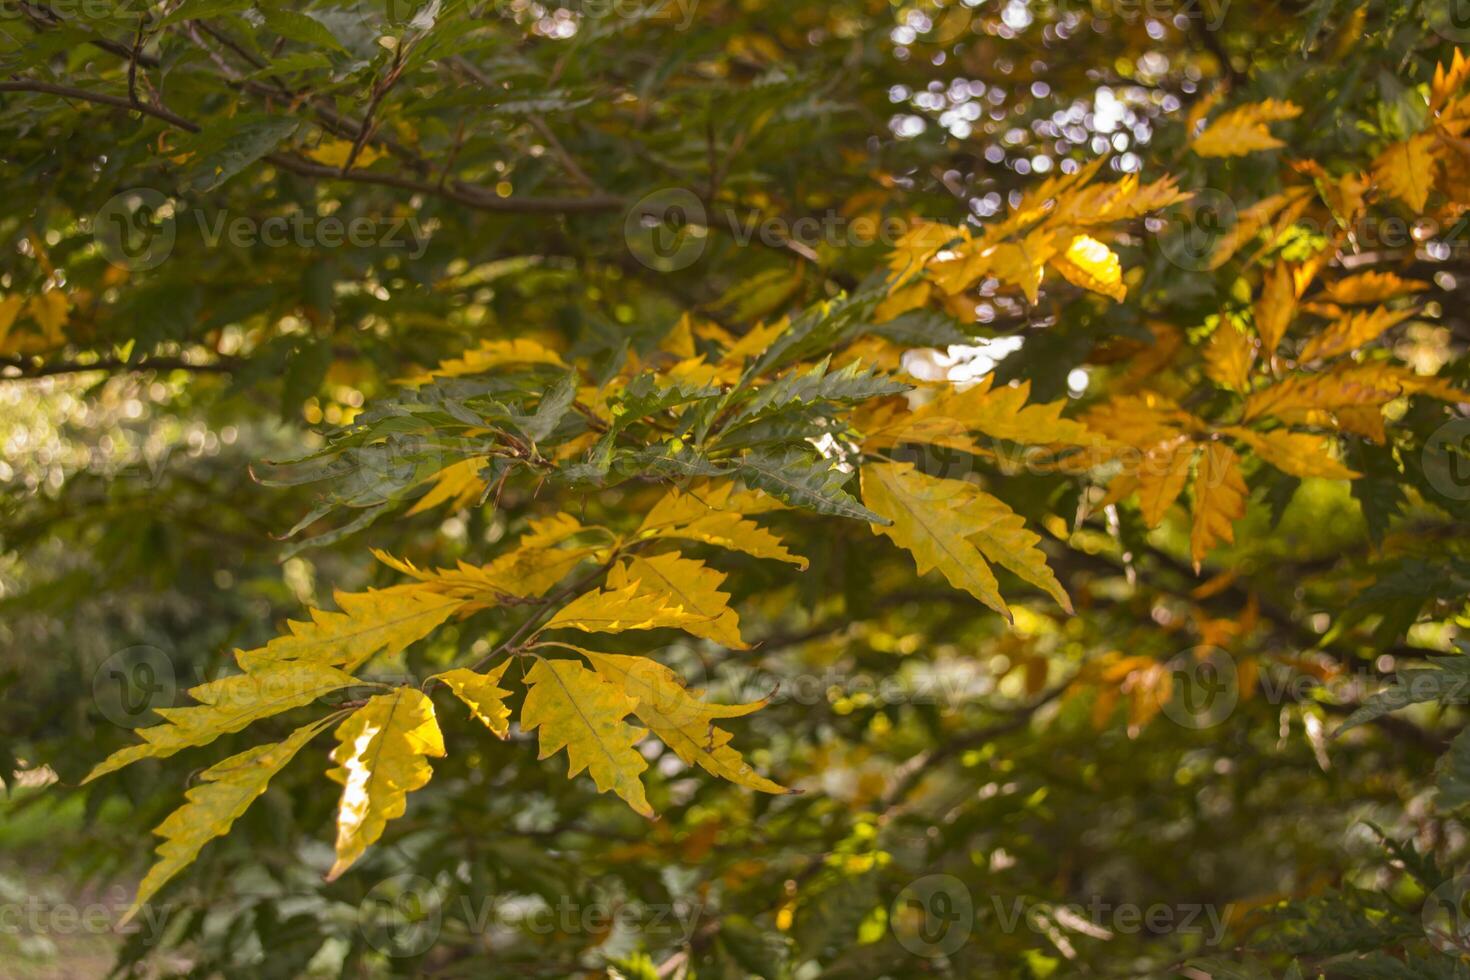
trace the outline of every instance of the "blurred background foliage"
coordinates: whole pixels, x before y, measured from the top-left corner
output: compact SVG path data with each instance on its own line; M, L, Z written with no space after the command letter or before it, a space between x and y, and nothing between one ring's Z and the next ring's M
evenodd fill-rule
M47 4L5 0L0 42L5 76L53 88L0 83L0 288L0 674L1 902L118 905L204 753L145 763L83 789L75 784L99 758L134 738L109 667L162 656L170 695L219 672L332 591L392 583L369 545L429 566L476 560L560 505L604 523L626 523L662 491L638 483L580 494L512 482L493 504L385 518L339 537L337 518L280 541L317 504L312 486L264 487L253 476L264 461L301 456L406 376L488 338L535 337L593 362L656 343L686 310L739 328L839 294L884 264L888 243L850 234L855 217L985 222L1039 180L1103 155L1115 173L1169 174L1245 205L1279 189L1285 160L1312 158L1335 172L1422 125L1422 88L1457 41L1428 0L891 3L869 0L630 3L432 2L253 4L245 0ZM780 693L741 729L753 765L804 794L771 800L661 764L656 825L446 711L447 741L478 747L437 762L437 776L354 873L324 885L334 795L311 765L291 767L130 936L57 928L0 933L0 976L60 977L120 974L236 977L399 976L1268 976L1302 963L1339 976L1463 976L1463 965L1425 944L1420 907L1465 853L1463 825L1435 801L1432 771L1462 712L1426 705L1330 742L1326 734L1365 692L1329 686L1284 698L1287 678L1379 678L1460 636L1469 568L1464 502L1436 492L1416 461L1452 407L1417 404L1391 424L1392 446L1352 445L1357 484L1253 472L1251 514L1200 577L1189 568L1186 522L1148 532L1131 506L1075 523L1083 490L1062 475L1004 474L1008 503L1071 547L1052 556L1079 614L1067 617L1039 595L1017 602L1014 629L967 597L914 579L908 555L874 547L869 529L774 514L772 522L812 564L804 576L734 556L726 566L754 651L723 659L695 640L666 638L657 655L720 700ZM1154 322L1196 329L1239 292L1240 267L1183 269L1154 243L1172 218L1123 236L1131 302L1106 308L1063 285L1034 307L999 295L971 304L967 346L918 357L915 370L996 364L999 380L1028 379L1038 400L1126 391L1151 356L1160 388L1187 396L1192 378ZM1395 342L1402 358L1464 382L1466 239L1444 228L1451 249L1411 240L1394 268L1432 283L1426 314ZM1202 643L1221 647L1264 679L1221 724L1196 731L1153 715L1150 694L1174 655ZM1211 161L1186 153L1189 110L1222 89L1236 102L1288 97L1305 108L1282 152ZM715 218L699 261L675 272L650 269L625 241L632 203L670 187L692 191ZM974 907L969 939L943 955L916 955L899 923L906 887L932 873L955 876ZM144 188L164 196L177 238L162 262L108 252L97 232L118 194ZM436 941L425 950L364 928L360 908L407 872L432 884ZM210 238L220 221L370 217L376 241L359 248ZM1229 930L1098 927L1068 905L1214 909ZM442 630L399 665L412 675L500 642L515 623L484 617ZM837 239L740 244L740 224L841 215ZM628 926L574 916L541 930L535 910L630 910ZM201 129L126 108L133 97ZM974 460L931 460L961 476ZM253 743L235 735L211 759Z

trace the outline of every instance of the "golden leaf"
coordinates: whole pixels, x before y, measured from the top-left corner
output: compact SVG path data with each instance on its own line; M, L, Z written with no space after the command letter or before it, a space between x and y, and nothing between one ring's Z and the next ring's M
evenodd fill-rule
M968 537L988 560L1007 569L1023 580L1045 591L1068 613L1074 612L1070 599L1047 564L1045 554L1037 546L1042 538L1025 526L1024 519L999 500L976 489L964 506L967 514L989 522Z
M1255 350L1250 339L1227 317L1222 316L1204 351L1205 371L1210 378L1225 387L1241 392L1248 387L1251 368L1255 358Z
M479 347L467 351L459 357L441 362L435 369L403 380L402 384L415 386L428 383L436 378L448 378L478 374L511 364L530 365L548 365L564 369L568 367L558 353L533 340L519 338L510 340L483 340Z
M1277 264L1266 275L1261 295L1255 305L1254 310L1256 330L1261 340L1263 353L1268 360L1275 353L1286 333L1295 315L1298 295L1290 265L1283 262Z
M729 706L706 703L699 699L699 692L690 692L671 669L648 658L581 651L601 677L637 701L632 712L687 764L696 764L712 774L736 784L767 793L784 794L794 792L759 775L729 743L733 735L713 725L714 719L745 716L765 706L768 701Z
M1307 361L1329 358L1352 351L1375 339L1393 327L1416 314L1416 310L1392 311L1383 306L1374 310L1352 313L1330 324L1319 333L1311 338L1302 350L1301 361Z
M1470 59L1466 59L1460 49L1455 49L1450 67L1447 70L1443 63L1437 64L1431 87L1429 107L1431 113L1436 113L1447 104L1449 100L1470 78Z
M743 334L726 351L720 362L722 367L730 369L734 377L738 379L739 373L738 369L749 359L763 354L789 327L789 319L784 317L768 325L758 324Z
M330 757L338 766L328 771L328 777L343 786L337 817L336 859L325 880L336 880L381 836L388 821L404 815L407 794L427 784L433 773L425 758L446 755L431 699L414 687L400 687L389 693L376 696L346 718L334 733L339 744Z
M644 630L668 627L683 628L689 617L683 607L671 601L670 596L635 580L616 588L611 587L584 593L557 612L541 629L569 628L585 632L616 633L633 630Z
M931 262L928 268L929 279L946 294L952 296L966 290L989 272L993 264L996 246L988 240L971 240L945 253L941 258Z
M565 747L569 760L568 778L588 770L600 792L612 790L640 814L651 819L653 812L646 799L640 776L648 764L633 746L648 733L622 721L638 705L636 700L573 660L537 660L527 675L528 690L520 717L521 728L529 732L539 728L540 758L545 760Z
M885 323L894 318L912 310L923 308L929 300L933 284L928 281L919 281L894 292L883 300L875 309L873 315L875 323Z
M1331 440L1323 435L1300 433L1279 429L1264 433L1239 427L1227 427L1221 431L1243 442L1260 458L1283 472L1302 478L1353 479L1361 475L1344 466L1331 456Z
M403 586L398 588L354 593L335 592L334 597L342 612L310 609L311 621L287 621L288 634L275 638L261 648L234 653L239 666L247 672L287 661L336 666L351 672L377 654L396 654L434 630L464 603L461 599L438 594L419 586Z
M119 924L127 924L154 894L196 859L201 850L210 840L226 835L234 823L266 789L269 782L328 722L324 720L298 729L283 741L254 747L230 757L204 770L197 781L185 794L186 803L169 814L152 832L164 840L156 848L158 859L139 884L133 904Z
M1145 524L1150 528L1159 526L1168 510L1181 494L1187 480L1196 445L1188 436L1180 436L1159 445L1145 454L1138 473L1140 507Z
M41 328L46 340L51 343L59 343L65 340L63 329L68 322L70 305L66 295L60 289L51 289L30 298L28 306L29 312Z
M341 139L324 139L317 147L307 152L307 156L316 161L339 169L345 165L350 155L354 144L350 141ZM382 157L383 153L371 146L363 145L355 158L354 167L366 167Z
M510 710L505 704L503 699L512 693L498 686L511 661L507 660L499 666L482 674L467 668L460 668L436 675L434 679L442 681L460 701L470 708L472 714L501 739L508 738Z
M1223 114L1191 142L1191 149L1198 155L1204 157L1222 157L1246 155L1256 151L1276 148L1286 145L1271 134L1266 124L1270 122L1295 118L1301 114L1302 109L1289 101L1268 100L1239 106Z
M1435 155L1436 137L1431 133L1419 133L1407 140L1390 145L1373 163L1373 177L1389 193L1398 198L1415 212L1422 212L1434 183L1438 162Z
M907 463L870 463L862 468L862 492L864 505L893 523L887 526L871 525L874 533L886 536L913 555L920 576L937 568L953 586L968 593L1012 621L1011 612L999 594L998 583L977 546L967 539L987 526L987 517L966 511L961 505L969 500L974 488L966 482L926 476Z
M1404 279L1391 272L1369 271L1330 283L1323 289L1322 296L1331 302L1347 305L1362 305L1381 302L1408 294L1428 289L1430 284L1417 280Z
M1280 194L1272 195L1259 201L1239 212L1234 226L1216 243L1207 265L1208 270L1219 269L1245 245L1253 239L1284 211L1283 225L1289 225L1309 200L1310 190L1300 187L1294 187ZM1279 232L1272 235L1267 244L1268 248L1278 236Z
M727 576L697 560L685 558L675 552L646 557L633 556L609 571L607 587L613 590L640 581L642 590L657 593L678 604L682 611L677 626L692 634L734 649L749 649L740 634L738 614L728 606L729 594L717 590Z
M85 783L144 758L164 758L190 747L206 745L222 735L238 732L253 722L308 704L322 696L360 683L356 678L332 666L300 661L268 665L255 672L233 676L194 687L188 693L200 705L156 710L166 723L137 730L145 743L122 748L94 767L84 779Z
M689 313L685 312L658 345L659 350L669 353L682 360L694 357L696 353L692 323L692 319Z
M871 525L875 533L887 536L913 556L920 575L937 568L951 584L1012 619L988 562L999 564L1053 596L1069 612L1072 606L1036 545L1040 539L1004 504L968 482L928 476L906 463L871 463L862 468L863 501L876 513L894 522L890 526Z
M1361 436L1381 445L1386 442L1386 434L1382 409L1376 406L1348 406L1337 409L1333 414L1337 427L1344 431Z
M769 509L766 502L777 503L770 495L751 493L734 493L732 484L727 481L696 493L672 489L648 513L635 536L642 539L654 538L692 540L758 557L771 558L791 563L804 570L808 565L807 559L792 554L774 534L749 519L747 515Z
M25 298L19 295L11 294L0 300L0 353L7 353L6 340L10 330L25 305Z
M1119 303L1126 299L1127 287L1123 282L1121 262L1116 254L1105 244L1087 235L1078 235L1072 239L1064 252L1051 258L1051 263L1063 277L1078 287L1110 297Z
M923 442L969 450L973 444L966 434L973 431L999 439L1034 445L1088 446L1100 441L1082 422L1060 417L1067 400L1027 405L1030 394L1030 382L993 388L993 375L988 375L965 389L946 385L939 396L912 412L902 411L872 416L875 423L865 427L865 449L889 448L907 442Z
M489 457L479 456L465 459L448 466L429 479L435 485L406 512L410 516L431 510L443 503L451 502L451 511L460 510L481 496L486 491L486 483L479 477L480 471L489 463Z
M1345 362L1338 366L1320 373L1291 375L1274 384L1251 393L1247 399L1242 418L1246 422L1268 415L1285 417L1294 412L1313 410L1331 411L1352 405L1382 405L1408 391L1405 377L1384 365L1358 365Z
M1180 408L1170 400L1155 393L1148 392L1137 395L1117 397L1093 407L1082 418L1089 430L1099 432L1113 441L1145 451L1160 443L1168 441L1187 431L1202 431L1205 427L1203 422Z
M909 278L921 271L931 258L945 246L958 239L969 239L969 233L965 228L925 221L918 221L896 241L889 257L889 268L896 276L893 285L894 290Z
M994 253L990 257L990 272L1003 282L1018 286L1032 305L1037 303L1046 264L1057 254L1056 233L1049 228L1039 228L1029 233L1023 241L996 245Z
M1198 465L1194 487L1193 518L1190 541L1192 559L1196 573L1210 549L1217 543L1230 543L1234 541L1233 523L1245 516L1247 487L1239 471L1238 458L1229 446L1221 442L1205 443Z

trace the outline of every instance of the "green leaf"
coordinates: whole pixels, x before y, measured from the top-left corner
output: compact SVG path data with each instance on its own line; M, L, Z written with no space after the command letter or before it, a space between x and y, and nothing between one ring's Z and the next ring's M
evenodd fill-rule
M157 849L159 859L140 882L134 902L120 924L129 922L148 900L197 857L204 845L214 838L226 835L234 823L265 790L270 780L316 735L323 730L330 718L297 729L284 741L251 748L212 766L200 774L198 783L185 793L187 804L172 812L153 832L164 839Z
M787 504L826 515L843 517L886 526L889 521L861 504L843 488L853 476L837 468L834 462L814 453L792 448L779 456L770 456L755 451L740 457L737 473L751 486L763 490Z
M1398 671L1391 686L1372 695L1338 727L1334 736L1413 704L1443 700L1462 705L1470 702L1470 655L1463 654L1456 656L1435 657L1427 658L1432 668L1408 668Z

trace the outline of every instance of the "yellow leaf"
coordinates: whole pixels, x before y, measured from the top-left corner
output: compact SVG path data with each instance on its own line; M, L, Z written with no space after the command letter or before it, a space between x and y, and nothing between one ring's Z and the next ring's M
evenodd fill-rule
M1291 268L1288 264L1280 262L1266 275L1261 295L1257 301L1254 310L1256 330L1261 340L1263 353L1268 360L1275 353L1286 333L1295 315L1298 296Z
M1252 240L1285 210L1283 226L1290 224L1309 201L1311 190L1296 186L1280 194L1272 195L1259 201L1239 212L1233 227L1220 238L1211 254L1206 268L1211 271L1220 268L1248 242ZM1267 248L1279 236L1279 230L1268 239Z
M1079 235L1073 238L1064 252L1052 258L1051 263L1063 277L1076 286L1110 297L1119 302L1126 300L1127 288L1123 282L1121 262L1116 254L1105 244L1087 235Z
M1191 142L1191 149L1198 155L1204 157L1222 157L1246 155L1256 151L1276 148L1286 145L1271 134L1266 124L1270 122L1296 118L1302 113L1301 108L1290 102L1268 99L1262 102L1239 106L1223 114Z
M52 289L31 298L29 304L29 311L42 330L46 340L51 343L59 343L65 340L63 329L68 321L70 305L66 296L60 289Z
M325 880L336 880L381 836L388 821L404 815L407 794L428 784L433 772L425 757L444 757L445 750L431 700L415 687L400 687L389 693L375 696L345 719L334 734L339 744L330 757L338 766L328 771L328 777L343 786L337 817L336 859Z
M783 318L769 325L759 324L746 332L727 350L721 359L720 366L731 369L737 375L733 370L741 367L747 359L756 357L764 353L778 337L785 333L789 326L789 319Z
M1144 451L1178 436L1184 431L1195 431L1205 428L1202 422L1163 396L1150 392L1137 395L1118 397L1096 406L1087 412L1083 419L1087 427L1119 443Z
M489 457L479 456L465 459L451 465L430 478L434 486L406 512L410 516L428 511L446 502L452 502L450 511L458 511L480 497L486 491L486 485L479 475L480 471L489 463Z
M946 245L958 239L969 239L968 231L963 228L925 221L918 221L896 241L889 257L889 268L896 276L892 288L897 289L904 282L921 271L929 260Z
M1447 70L1443 63L1437 64L1431 88L1431 95L1429 106L1431 113L1436 113L1447 104L1449 100L1470 78L1470 59L1466 59L1460 49L1455 49L1450 67Z
M1194 491L1193 523L1190 538L1191 554L1196 573L1210 549L1218 542L1234 542L1233 523L1245 516L1247 488L1239 471L1238 458L1232 449L1222 442L1210 442L1204 445L1197 470Z
M1291 375L1274 384L1251 393L1247 399L1242 418L1248 422L1269 414L1280 418L1304 410L1332 411L1347 406L1385 404L1408 390L1405 377L1381 365L1357 365L1345 362L1339 366L1319 373Z
M26 302L23 296L11 294L0 301L0 354L7 351L5 343L10 330Z
M691 315L686 312L680 318L667 335L660 341L658 349L669 353L682 360L694 357L696 353Z
M1331 442L1328 437L1316 434L1298 433L1280 429L1265 433L1238 427L1228 427L1222 431L1246 444L1257 456L1278 469L1291 475L1304 478L1353 479L1361 475L1344 466L1332 457L1330 451Z
M641 815L651 818L654 814L647 801L640 776L648 764L633 746L647 734L645 729L635 728L622 720L636 708L638 702L575 661L538 659L527 674L528 692L521 712L520 725L528 733L539 728L540 758L545 760L565 747L569 758L568 778L588 769L600 793L611 789Z
M523 546L496 559L481 570L487 581L502 585L508 594L523 597L540 596L560 582L575 568L588 558L597 556L600 549L593 547L576 547L572 548Z
M938 397L912 412L902 411L885 416L874 416L875 424L866 427L865 449L889 448L907 442L923 442L968 450L972 444L964 434L973 431L999 439L1034 445L1086 446L1097 444L1099 437L1080 422L1060 417L1067 400L1027 405L1030 393L1030 382L993 388L993 375L987 375L978 382L963 389L947 385Z
M766 508L762 501L775 501L766 494L735 494L730 483L726 482L697 493L687 493L674 488L651 509L638 530L636 537L691 540L760 557L781 560L805 569L808 564L806 559L792 554L775 535L747 518L748 514L762 512L754 507Z
M617 589L639 581L642 590L660 594L680 607L683 614L676 625L692 634L734 649L749 649L740 634L738 614L728 606L729 594L717 590L727 576L697 560L685 558L675 552L646 558L634 556L610 570L607 581L608 588Z
M127 924L152 896L195 859L209 840L226 835L234 823L265 790L269 782L326 724L325 720L298 729L283 741L254 747L226 759L204 770L197 781L185 794L186 803L168 815L153 831L164 840L156 848L158 859L139 884L133 904L119 924Z
M510 340L484 340L479 347L465 352L461 357L443 361L436 369L402 380L402 384L415 386L427 383L434 379L474 375L512 364L543 364L565 369L567 365L556 352L533 340L521 338Z
M1168 206L1188 200L1193 196L1178 190L1176 178L1166 177L1143 186L1136 174L1128 174L1118 182L1071 188L1061 195L1049 220L1055 226L1093 226L1136 218Z
M1301 352L1301 361L1308 361L1329 358L1355 350L1377 338L1391 328L1416 314L1416 310L1392 311L1383 306L1373 310L1353 313L1333 322L1308 341Z
M1204 351L1205 371L1210 378L1225 387L1241 392L1248 387L1251 367L1255 358L1255 350L1249 338L1227 317L1222 316L1219 324Z
M1194 134L1207 117L1223 100L1228 93L1226 87L1216 87L1215 89L1195 101L1188 112L1185 122L1185 130L1187 134Z
M457 669L436 675L434 679L442 681L460 701L470 708L472 714L501 739L508 738L510 710L502 700L512 692L502 689L498 685L511 661L507 660L499 666L482 674L466 668Z
M353 147L353 142L342 139L325 139L315 148L307 152L307 156L316 161L339 169L345 165ZM365 144L354 159L354 167L367 167L384 155L382 152Z
M933 285L927 281L920 281L894 292L883 300L875 309L873 315L875 323L885 323L909 311L922 308L928 303Z
M667 595L644 588L641 582L635 581L618 588L609 588L585 593L557 612L542 629L570 628L586 632L618 633L631 630L642 630L681 626L686 617L682 607L671 604Z
M699 692L690 692L671 669L648 658L581 651L601 677L637 701L632 712L687 764L697 764L712 774L742 786L773 794L785 794L793 792L759 775L729 743L732 734L713 725L714 719L745 716L765 706L767 701L730 706L711 704L699 700Z
M1422 212L1434 183L1438 161L1435 155L1436 139L1434 133L1419 133L1405 141L1390 145L1373 163L1373 175L1376 181L1393 196L1398 198L1415 212Z
M1070 599L1047 564L1045 554L1037 546L1041 539L1039 535L1026 528L1024 520L1001 501L976 489L970 500L964 505L967 515L988 521L981 529L970 535L969 540L976 545L987 559L1007 569L1023 580L1045 591L1068 613L1074 612Z
M1000 244L995 247L995 251L990 257L990 272L1003 282L1018 286L1031 304L1036 305L1046 264L1057 254L1054 231L1047 228L1039 228L1031 232L1022 242Z
M156 709L166 723L137 730L145 742L118 750L92 769L82 782L87 782L144 758L164 758L190 747L206 745L220 736L240 731L253 722L308 704L322 696L360 683L353 676L332 666L306 662L288 662L269 665L256 672L237 675L197 686L188 692L198 706Z
M862 467L863 502L879 515L894 522L888 526L872 525L875 534L885 535L913 555L919 575L938 569L953 586L967 592L1011 620L1011 613L1001 597L987 558L1053 595L1068 610L1071 604L1045 563L1045 557L1035 546L1040 538L1024 528L1021 519L1000 502L967 482L928 476L906 463L873 463Z
M1361 436L1381 445L1387 440L1382 409L1375 406L1347 406L1336 410L1333 414L1335 423L1341 430Z
M1144 455L1138 474L1140 506L1145 524L1151 528L1158 526L1185 486L1196 448L1195 443L1186 436L1181 436L1155 447Z
M997 247L988 240L973 240L947 251L930 263L928 273L931 281L947 295L952 296L969 288L991 270Z
M1331 302L1347 305L1362 305L1381 302L1408 294L1428 289L1430 284L1417 280L1404 279L1391 272L1369 271L1330 283L1324 289L1321 295Z
M330 612L319 609L310 610L311 622L288 621L288 634L273 639L263 647L248 651L236 651L235 657L242 670L251 671L287 661L336 666L350 672L378 654L394 655L434 630L464 604L462 599L437 594L426 588L411 586L357 593L335 593L334 597L343 612Z
M559 548L560 543L587 529L574 517L563 512L550 517L531 521L529 531L518 540L516 548L483 566L474 566L461 561L455 569L420 570L410 563L375 549L371 553L389 567L419 580L421 585L387 590L423 591L454 597L469 603L464 610L494 606L510 598L529 598L542 595L563 579L578 565L600 551L595 547Z

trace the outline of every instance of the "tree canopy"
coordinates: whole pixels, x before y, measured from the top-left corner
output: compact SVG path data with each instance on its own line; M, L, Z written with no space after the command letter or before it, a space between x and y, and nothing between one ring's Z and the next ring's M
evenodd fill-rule
M1416 0L987 2L548 0L257 3L253 0L7 0L0 42L0 237L0 712L1 850L80 889L123 881L117 976L333 976L1461 978L1467 975L1470 650L1470 314L1470 33L1458 5ZM0 913L34 905L27 878L0 878Z

